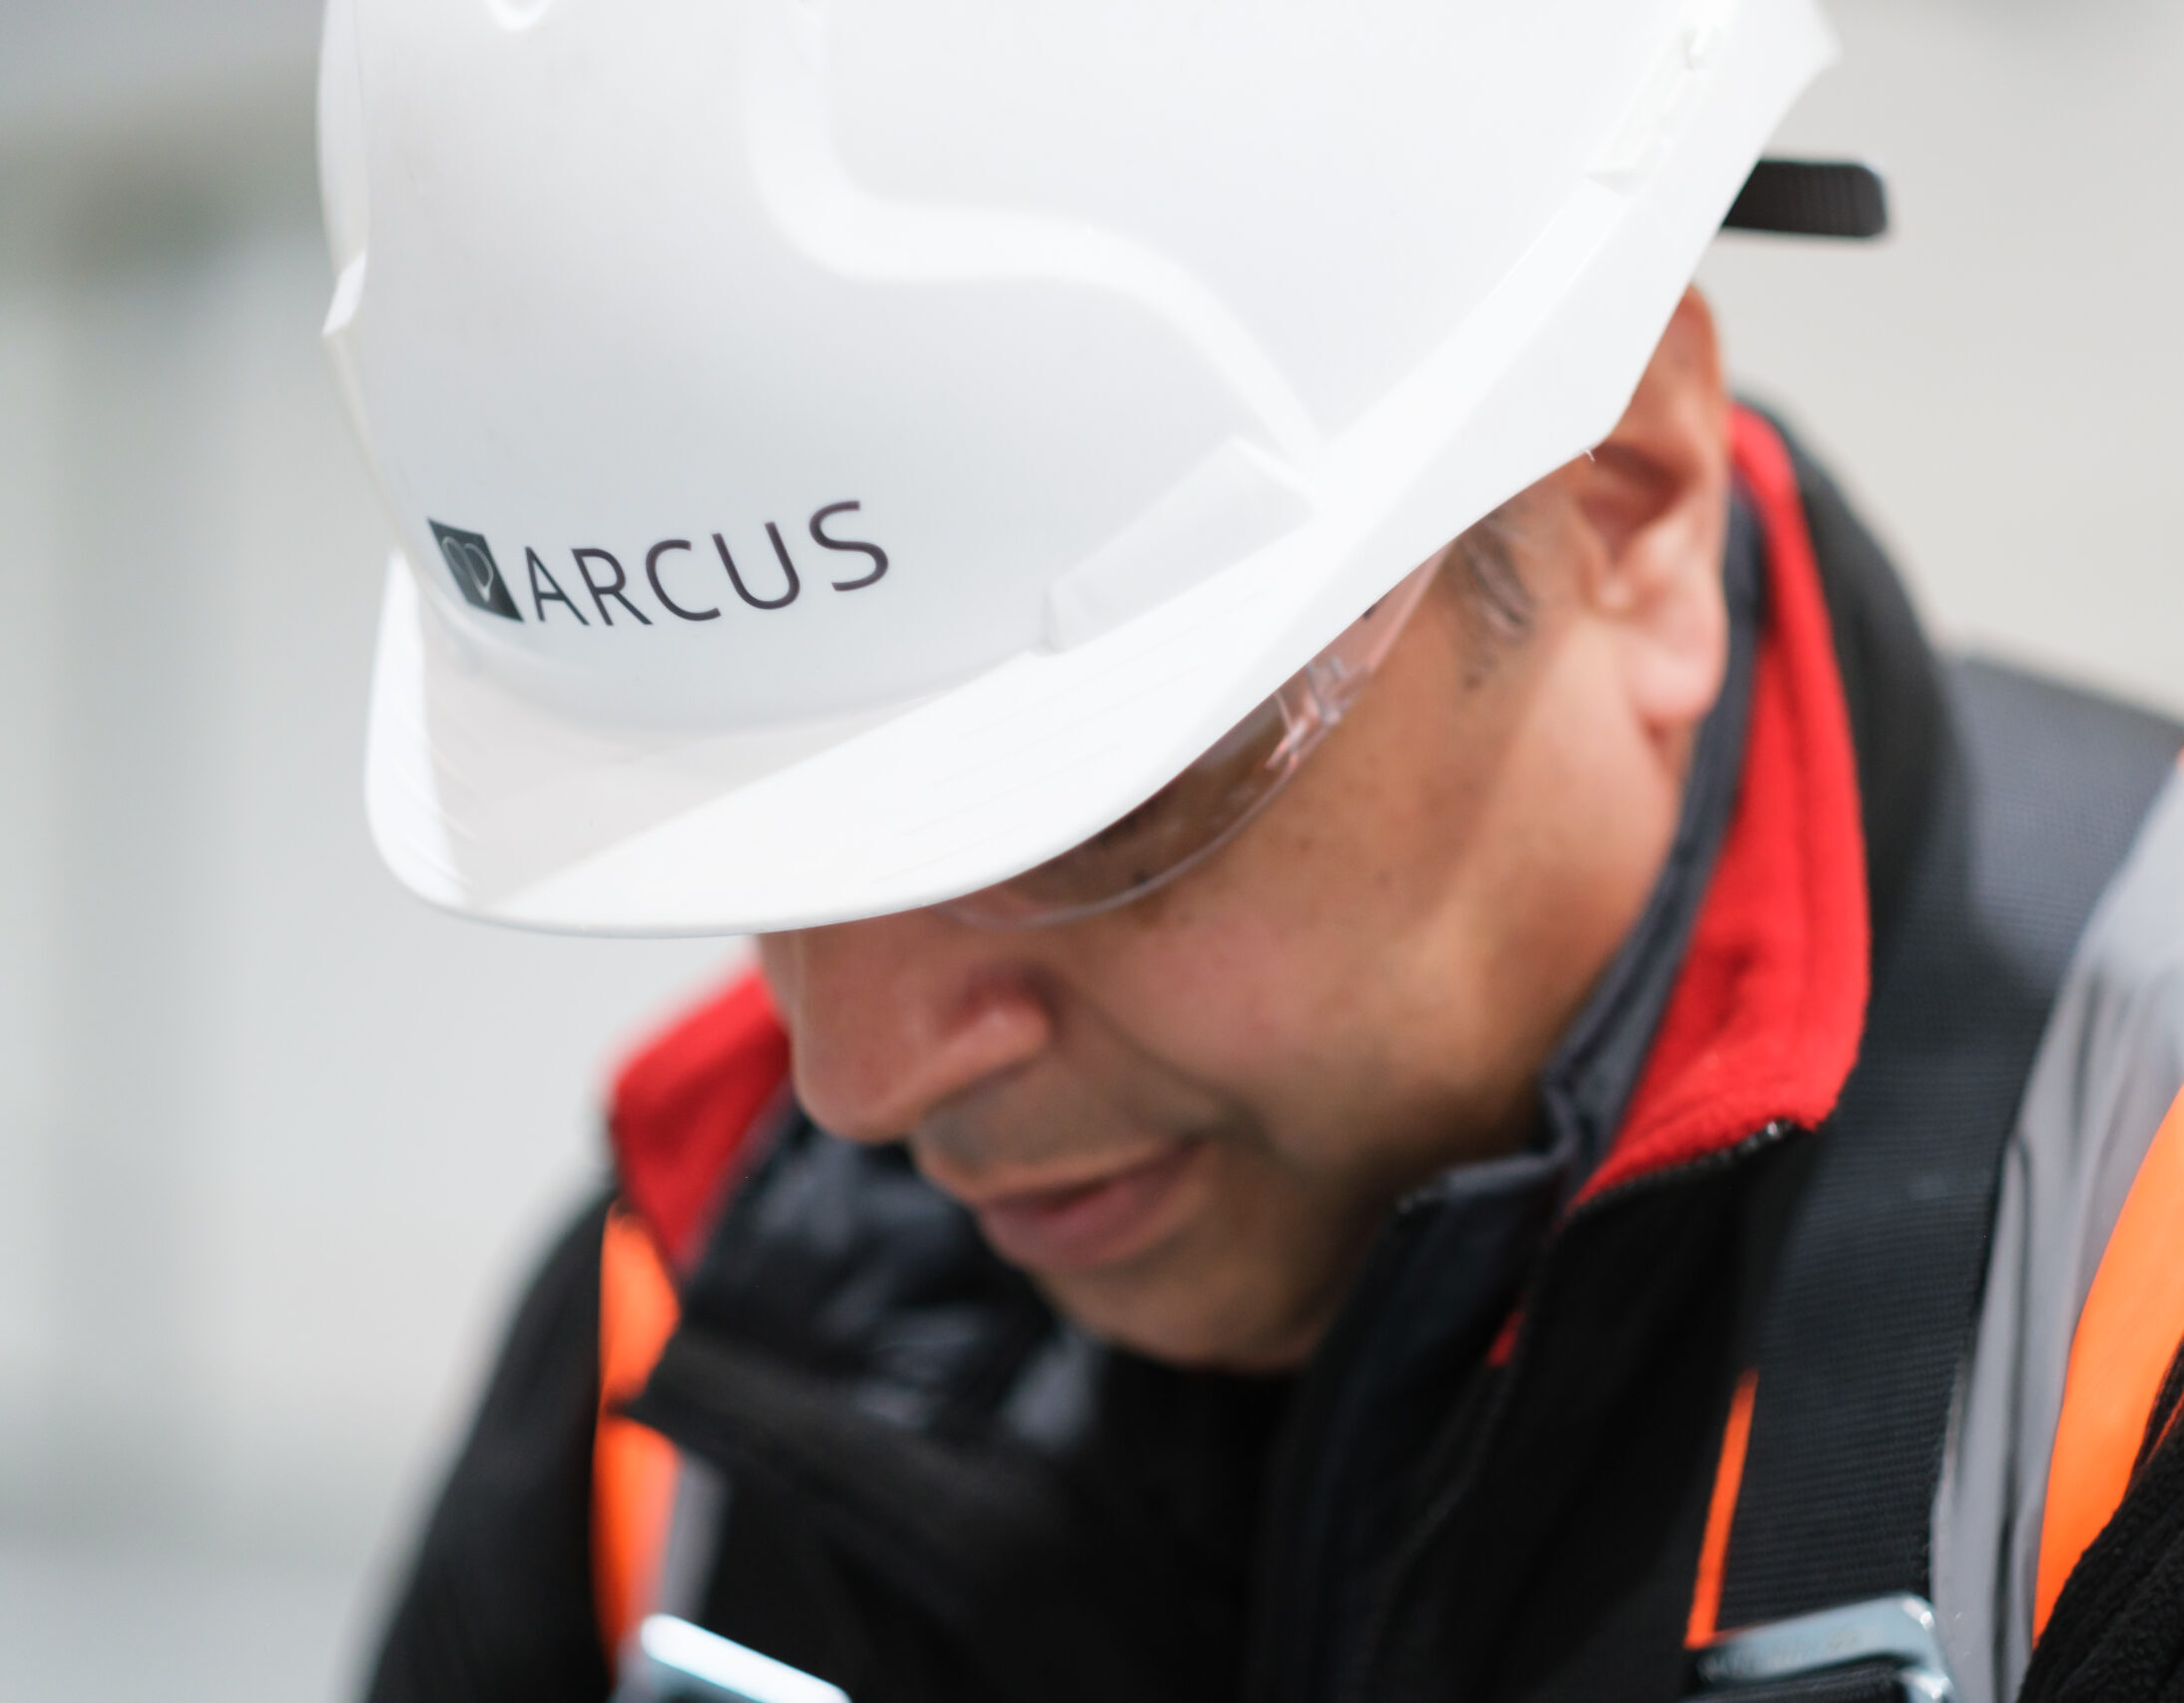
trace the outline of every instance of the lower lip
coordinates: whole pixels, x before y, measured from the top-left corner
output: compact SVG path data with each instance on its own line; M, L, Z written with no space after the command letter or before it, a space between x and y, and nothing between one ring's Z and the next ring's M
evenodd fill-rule
M988 1242L1004 1260L1033 1271L1055 1273L1080 1272L1107 1265L1141 1252L1159 1231L1164 1209L1173 1198L1200 1149L1194 1144L1177 1147L1152 1160L1099 1181L1074 1188L1012 1196L977 1208L977 1218Z

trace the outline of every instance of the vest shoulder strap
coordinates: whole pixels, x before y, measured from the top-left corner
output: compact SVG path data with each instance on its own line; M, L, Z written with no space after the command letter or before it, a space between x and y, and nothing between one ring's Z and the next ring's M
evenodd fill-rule
M695 1265L708 1231L787 1087L789 1043L762 978L751 972L685 1014L631 1055L616 1077L609 1120L622 1196L607 1218L600 1251L599 1405L594 1437L591 1510L595 1608L605 1650L613 1661L653 1599L670 1523L678 1466L677 1451L665 1436L620 1415L620 1407L640 1394L680 1320L675 1274Z
M1903 1594L1930 1597L1930 1524L1955 1381L1971 1339L1983 1281L2000 1156L2073 945L2175 763L2177 730L2153 719L1983 664L1952 669L1932 802L1890 938L1880 941L1865 1050L1834 1118L1807 1146L1801 1180L1770 1231L1763 1212L1751 1260L1765 1298L1752 1327L1740 1480L1727 1485L1727 1533L1716 1556L1719 1626L1748 1627ZM1693 1643L1715 1629L1694 1612Z

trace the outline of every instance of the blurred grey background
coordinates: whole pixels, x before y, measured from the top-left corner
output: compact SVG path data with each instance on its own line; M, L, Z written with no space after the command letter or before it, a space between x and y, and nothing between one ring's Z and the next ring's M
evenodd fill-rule
M330 281L316 223L310 112L317 13L312 0L0 0L0 1690L50 1703L330 1700L352 1691L373 1618L528 1258L599 1173L598 1087L618 1048L723 968L725 943L584 943L519 937L437 917L400 895L372 860L358 803L363 696L385 536L316 344ZM1785 147L1870 155L1893 176L1900 235L1871 252L1732 240L1706 267L1739 377L1801 422L1883 527L1939 633L2184 712L2184 546L2171 525L2184 439L2184 327L2173 307L2184 244L2184 8L2165 0L1851 0L1836 7L1848 56L1790 122Z

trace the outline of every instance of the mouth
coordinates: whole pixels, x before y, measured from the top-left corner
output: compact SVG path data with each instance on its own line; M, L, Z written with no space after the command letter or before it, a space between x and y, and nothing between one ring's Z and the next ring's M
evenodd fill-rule
M989 1245L1004 1259L1028 1271L1056 1274L1082 1272L1117 1263L1144 1251L1166 1231L1182 1186L1204 1153L1203 1142L1187 1142L1168 1147L1148 1159L1088 1180L1051 1188L1011 1191L969 1204Z

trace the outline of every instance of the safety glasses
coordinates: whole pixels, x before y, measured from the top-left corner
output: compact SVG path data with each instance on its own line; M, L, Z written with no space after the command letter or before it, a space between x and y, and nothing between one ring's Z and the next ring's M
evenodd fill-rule
M1069 922L1123 906L1171 882L1220 851L1278 796L1307 758L1345 718L1415 610L1441 560L1436 558L1408 575L1175 780L1105 831L1022 874L939 906L956 919L987 928L1028 928Z

